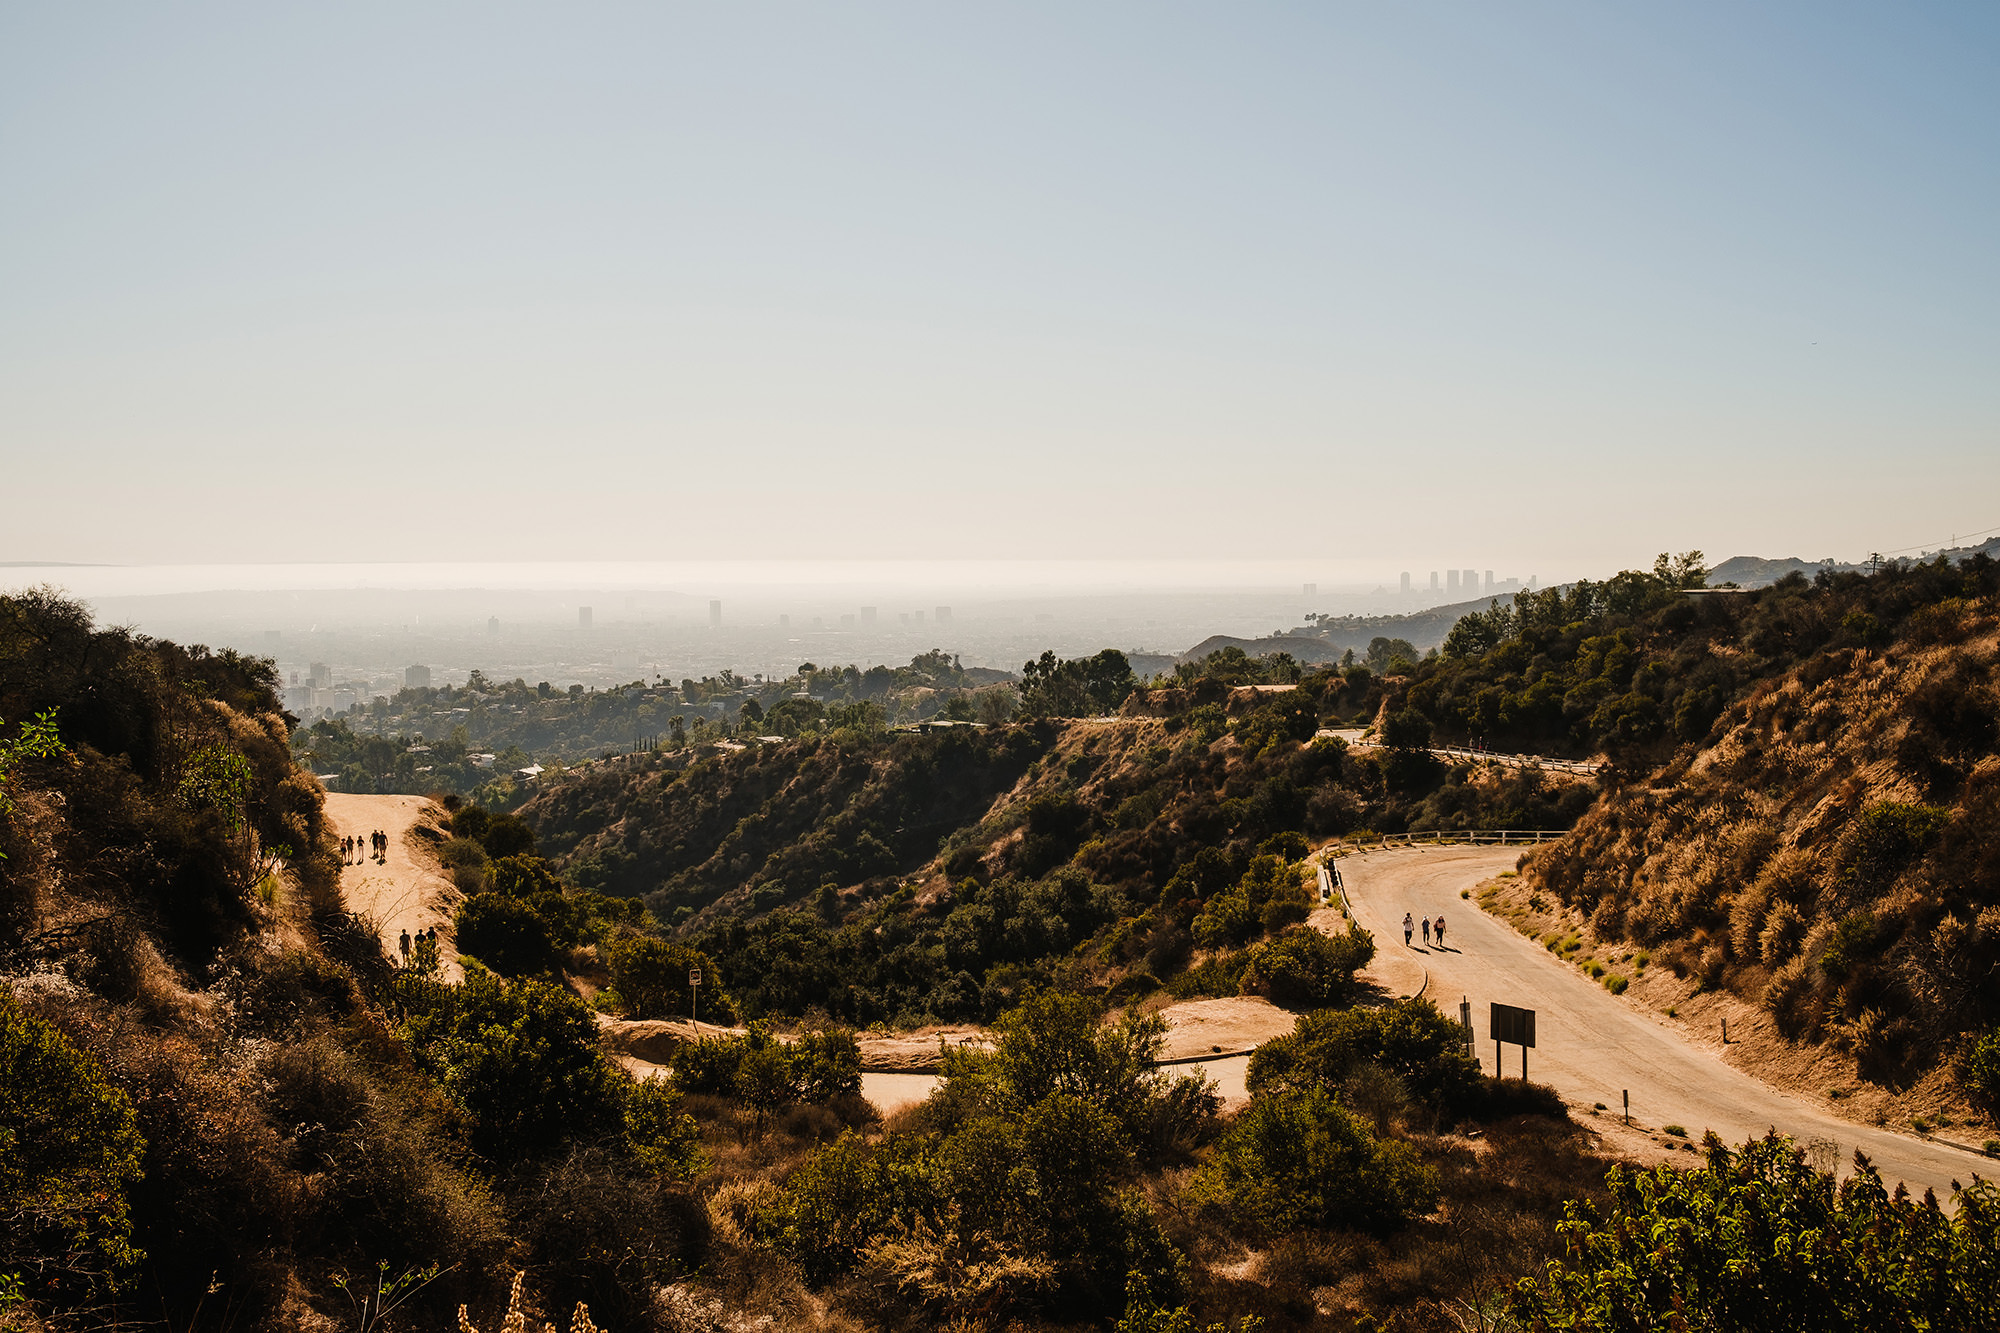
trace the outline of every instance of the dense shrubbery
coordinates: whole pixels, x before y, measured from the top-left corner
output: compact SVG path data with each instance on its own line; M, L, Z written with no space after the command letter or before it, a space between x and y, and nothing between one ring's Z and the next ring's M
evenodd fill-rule
M1156 1019L1101 1025L1096 1007L1076 997L1046 995L1029 1001L998 1024L998 1048L990 1054L962 1049L947 1052L945 1081L907 1128L871 1145L851 1136L823 1150L791 1175L782 1193L753 1217L754 1227L820 1281L858 1267L882 1290L913 1310L945 1315L968 1304L995 1313L1037 1307L1102 1317L1122 1309L1128 1278L1163 1298L1182 1291L1185 1263L1142 1198L1128 1189L1139 1167L1184 1152L1210 1132L1216 1100L1196 1083L1168 1079L1150 1067L1164 1030Z
M470 1119L472 1147L493 1164L546 1159L571 1148L614 1144L656 1166L677 1161L682 1173L695 1161L693 1123L655 1100L663 1093L634 1083L599 1050L596 1025L589 1008L563 988L537 979L509 982L475 967L457 987L413 972L399 973L392 986L403 1034L419 1063Z
M2000 1190L1981 1180L1957 1193L1952 1211L1888 1192L1874 1169L1858 1157L1856 1174L1840 1184L1809 1166L1803 1153L1775 1135L1733 1151L1710 1134L1702 1169L1613 1170L1608 1209L1572 1206L1564 1226L1566 1254L1538 1280L1523 1280L1511 1311L1525 1326L1601 1330L1683 1326L1689 1311L1699 1311L1699 1326L1729 1333L1769 1330L1934 1329L1941 1332L1993 1328L1992 1292L2000 1281Z
M26 1276L36 1292L89 1295L94 1285L115 1281L142 1256L132 1248L127 1188L139 1174L143 1146L129 1100L94 1059L74 1048L55 1027L20 1010L6 990L0 990L0 1147L0 1270Z
M1250 949L1243 988L1266 995L1275 1003L1288 1008L1322 1008L1348 1002L1354 997L1356 973L1371 961L1375 952L1372 935L1351 922L1346 932L1333 936L1308 927L1292 927L1264 946Z
M1436 1206L1437 1182L1408 1144L1378 1140L1359 1119L1319 1086L1261 1096L1233 1122L1204 1169L1196 1193L1276 1235L1306 1227L1348 1227L1372 1232L1390 1229Z
M1247 1080L1253 1094L1301 1092L1317 1088L1337 1095L1358 1072L1371 1069L1396 1079L1415 1101L1450 1114L1473 1108L1480 1083L1477 1063L1466 1049L1464 1030L1427 1000L1407 999L1374 1009L1324 1010L1301 1016L1293 1032L1259 1047L1252 1055Z
M672 1062L675 1084L691 1093L736 1097L762 1114L793 1103L825 1104L860 1091L860 1054L853 1034L845 1029L811 1029L789 1042L781 1041L761 1022L752 1024L744 1035L706 1038L679 1047Z

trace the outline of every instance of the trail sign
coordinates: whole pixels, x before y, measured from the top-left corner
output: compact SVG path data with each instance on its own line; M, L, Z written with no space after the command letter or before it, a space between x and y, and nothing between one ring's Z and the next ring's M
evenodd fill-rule
M1535 1010L1494 1003L1490 1007L1490 1038L1496 1042L1496 1077L1500 1076L1501 1047L1504 1042L1522 1046L1522 1079L1527 1078L1527 1050L1535 1045Z
M1495 1003L1490 1006L1490 1039L1497 1042L1532 1047L1536 1045L1535 1032L1536 1010Z

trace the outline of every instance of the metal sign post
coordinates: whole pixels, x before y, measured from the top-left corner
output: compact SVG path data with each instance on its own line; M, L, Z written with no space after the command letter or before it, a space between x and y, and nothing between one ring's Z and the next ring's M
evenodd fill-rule
M702 979L702 973L699 967L690 968L689 977L689 982L691 990L691 1025L698 1028L698 989Z
M1523 1053L1522 1080L1527 1080L1527 1050L1535 1045L1535 1010L1495 1003L1490 1006L1490 1037L1496 1043L1496 1077L1500 1077L1500 1060L1502 1043L1520 1044Z

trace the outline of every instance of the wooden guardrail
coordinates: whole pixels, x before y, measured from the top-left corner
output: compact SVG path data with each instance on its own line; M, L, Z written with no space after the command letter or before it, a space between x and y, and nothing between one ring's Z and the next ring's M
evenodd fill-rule
M1567 830L1467 830L1433 830L1398 833L1355 835L1338 839L1330 845L1333 849L1419 845L1482 844L1491 845L1524 845L1556 840L1566 835Z

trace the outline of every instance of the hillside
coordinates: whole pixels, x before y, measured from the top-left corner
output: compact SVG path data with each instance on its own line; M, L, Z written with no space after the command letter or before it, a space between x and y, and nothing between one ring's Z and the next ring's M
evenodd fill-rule
M785 744L707 756L687 768L612 765L556 781L520 811L566 878L587 889L644 896L649 908L716 961L744 1012L798 1015L817 1007L850 1021L910 1023L994 1017L1027 987L1054 983L1096 994L1236 993L1250 960L1245 948L1304 917L1295 863L1314 839L1367 828L1564 827L1589 803L1595 788L1540 773L1442 765L1423 752L1349 750L1336 739L1314 739L1320 727L1374 717L1392 684L1362 668L1311 673L1272 686L1259 672L1279 669L1224 651L1192 670L1181 687L1133 694L1120 716L1061 718L921 735L840 728Z
M32 1333L138 1326L196 1330L326 1330L354 1326L356 1301L380 1274L403 1311L394 1327L447 1327L462 1302L483 1322L499 1314L514 1264L535 1268L530 1300L566 1310L579 1299L628 1328L645 1327L659 1283L695 1266L707 1232L682 1183L699 1155L673 1089L636 1085L599 1052L592 1013L559 983L479 974L449 986L426 955L393 969L370 923L344 909L340 876L363 877L360 855L344 858L313 777L293 766L271 663L95 627L83 608L46 592L0 597L0 1163L0 1327Z
M1572 837L1531 857L1526 875L1587 921L1590 936L1645 947L1699 989L1732 995L1761 1008L1783 1039L1804 1047L1830 1047L1847 1071L1844 1081L1921 1094L1910 1103L1962 1118L1970 1113L1958 1058L2000 1021L2000 704L1993 673L2000 659L1999 568L1984 559L1955 570L1935 565L1775 593L1800 635L1788 657L1730 701L1709 729L1644 777L1610 790L1578 824Z

